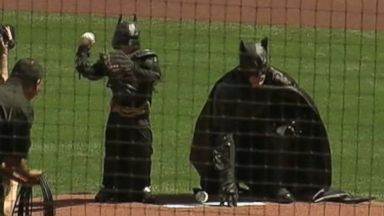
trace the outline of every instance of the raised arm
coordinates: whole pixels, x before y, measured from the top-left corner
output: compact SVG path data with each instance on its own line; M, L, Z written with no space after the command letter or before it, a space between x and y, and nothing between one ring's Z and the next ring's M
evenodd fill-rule
M8 78L9 77L8 66L8 58L9 50L13 48L15 45L14 39L15 35L15 30L13 26L7 25L3 25L5 26L1 26L0 45L0 71L1 75L0 80L0 84L5 82Z
M1 72L0 84L4 83L8 78L9 73L8 72L8 48L6 44L4 42L1 36L0 38L0 55L1 53L0 60L0 74Z
M101 54L99 59L96 63L92 64L89 58L90 58L90 51L95 42L95 38L93 33L88 32L83 34L80 38L80 42L76 53L75 59L75 63L76 69L79 74L80 77L84 77L90 80L97 80L102 78L107 75L106 60L106 59L105 55Z

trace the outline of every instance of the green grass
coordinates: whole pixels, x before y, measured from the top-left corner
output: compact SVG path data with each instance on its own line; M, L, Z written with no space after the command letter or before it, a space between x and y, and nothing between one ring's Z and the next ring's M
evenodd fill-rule
M383 132L384 110L383 85L384 53L379 51L384 49L384 33L321 29L269 27L257 27L245 25L217 23L202 23L156 20L144 20L140 22L143 47L153 48L159 55L165 79L158 85L153 104L152 121L154 132L153 185L157 193L176 193L189 192L192 187L197 185L197 177L188 160L189 148L193 131L194 123L212 85L221 75L236 65L239 39L250 40L258 40L264 36L269 36L271 43L270 48L271 64L288 72L299 81L300 85L313 96L327 125L332 145L334 174L334 186L360 194L372 194L380 198L384 187L384 173L381 166L384 162ZM30 156L32 166L46 171L55 193L84 192L95 192L99 186L102 164L104 124L108 110L110 92L105 86L105 80L93 82L78 78L74 71L74 56L78 36L85 31L92 31L96 33L97 43L93 51L93 58L110 47L110 40L116 20L90 16L75 16L52 14L39 14L6 12L0 15L1 21L17 25L18 44L11 57L12 63L18 58L31 56L43 62L46 69L44 93L35 101L36 118L33 130L33 143Z

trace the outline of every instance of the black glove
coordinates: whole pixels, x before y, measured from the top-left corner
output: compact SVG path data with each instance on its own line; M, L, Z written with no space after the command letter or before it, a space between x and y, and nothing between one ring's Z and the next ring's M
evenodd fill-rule
M297 124L296 121L292 121L288 123L287 123L276 128L276 133L281 136L300 136L303 132Z
M16 42L14 41L16 40L15 27L11 25L6 24L4 25L0 25L0 37L2 38L3 42L7 44L9 50L15 47Z

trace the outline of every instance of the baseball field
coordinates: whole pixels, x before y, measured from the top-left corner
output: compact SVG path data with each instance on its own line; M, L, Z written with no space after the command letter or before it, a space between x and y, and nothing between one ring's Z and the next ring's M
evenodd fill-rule
M46 172L57 202L57 215L352 215L384 215L382 203L384 188L383 156L384 126L384 51L384 0L324 1L317 0L305 1L286 0L282 1L219 0L117 1L90 0L84 1L21 1L1 0L0 22L17 26L17 47L11 54L11 65L19 58L32 57L43 62L46 71L43 94L34 102L35 110L35 120L30 158L31 166L42 169ZM153 189L156 194L167 196L173 203L178 201L169 195L191 194L191 189L199 184L197 175L189 162L189 151L195 122L213 84L222 75L238 63L238 44L240 40L256 41L265 36L270 39L270 60L271 64L289 73L314 99L326 123L332 147L333 181L334 187L356 194L377 197L375 202L356 205L346 205L327 203L314 205L302 203L286 205L266 204L250 207L239 207L234 209L211 207L202 207L174 209L158 205L126 204L96 204L91 201L100 184L104 143L104 129L111 95L104 80L93 82L79 78L74 69L74 58L79 36L87 30L96 34L96 44L92 51L95 60L99 53L111 49L110 43L118 13L124 14L128 20L133 13L138 14L142 46L155 50L159 57L164 77L157 87L152 107L152 123L154 134L154 150L152 172Z

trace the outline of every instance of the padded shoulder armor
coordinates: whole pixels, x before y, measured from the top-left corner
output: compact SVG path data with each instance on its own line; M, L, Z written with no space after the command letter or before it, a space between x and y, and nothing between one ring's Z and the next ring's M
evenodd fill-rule
M287 74L275 68L271 67L270 70L272 74L272 76L273 82L283 86L297 86L297 84L295 80Z
M133 54L132 59L135 62L139 64L142 68L151 70L152 71L160 75L161 73L159 62L157 54L153 51L149 49L145 49L137 51Z
M155 58L153 57L157 58L157 54L153 51L149 49L144 49L142 50L138 50L138 51L134 53L133 58L136 59L140 59Z

